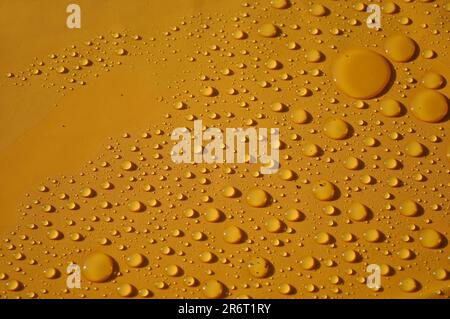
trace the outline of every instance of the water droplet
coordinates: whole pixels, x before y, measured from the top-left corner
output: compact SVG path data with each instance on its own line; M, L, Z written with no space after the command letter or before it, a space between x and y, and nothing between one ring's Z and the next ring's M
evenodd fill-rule
M385 98L387 99L383 99L380 103L380 110L382 114L388 117L397 117L401 115L402 109L402 105L397 100L389 98Z
M333 139L339 140L344 139L348 136L349 132L349 127L348 123L340 119L332 119L328 121L327 121L324 126L324 134Z
M417 49L417 46L414 40L404 35L394 35L387 38L384 45L385 51L388 57L397 62L406 62L411 60L414 56Z
M203 293L205 297L210 298L220 298L224 293L224 287L222 283L216 280L209 280L204 283L204 284L202 288Z
M275 233L280 232L283 228L284 226L281 220L275 217L273 217L266 220L265 225L265 227L268 232Z
M333 66L332 73L333 78L338 88L351 97L359 99L369 99L381 93L385 88L389 82L391 77L391 69L387 60L382 56L370 50L364 49L353 49L344 52L338 56Z
M129 266L135 268L140 267L144 265L146 259L145 258L142 254L138 253L134 253L126 257L126 261Z
M226 243L236 244L239 243L243 240L244 236L244 233L239 227L235 226L229 226L224 230L223 237Z
M290 208L285 212L285 216L288 221L294 222L299 221L303 218L303 214L298 210L294 208Z
M440 93L429 89L422 89L417 92L412 99L411 104L411 110L414 116L420 120L433 123L441 121L447 114L448 110L448 102L446 97Z
M237 189L232 186L226 186L222 191L222 193L225 197L230 198L234 197L237 193Z
M414 292L418 290L419 286L418 282L413 278L409 277L402 279L399 284L400 287L403 291L408 292Z
M8 280L5 284L5 288L9 291L16 291L20 290L22 285L18 280L12 279L10 280Z
M314 257L310 256L304 256L300 261L301 266L306 270L311 270L317 267L317 261Z
M443 236L437 231L433 229L425 229L420 233L419 237L419 241L423 247L430 248L439 248L443 241Z
M102 253L98 252L90 255L86 258L83 264L82 269L82 273L84 277L90 281L95 282L103 282L107 281L112 277L114 269L114 261L109 255Z
M86 187L82 189L81 188L80 194L82 197L89 198L94 196L95 195L95 191L92 188Z
M423 145L416 141L411 141L406 145L405 150L406 154L413 157L419 157L424 155L425 150Z
M293 288L290 284L286 283L283 283L278 286L278 288L279 292L284 295L287 295L292 293L293 292Z
M51 267L44 270L44 274L46 278L51 279L57 278L59 274L59 271L55 268Z
M288 7L290 5L289 0L271 0L271 2L270 2L272 7L278 9L284 9Z
M448 273L446 269L442 268L437 268L432 272L433 276L436 280L442 280L442 281L447 279L448 277Z
M144 206L140 201L135 200L128 203L128 207L129 211L134 212L139 212L143 211L145 207Z
M358 169L360 165L360 160L355 157L351 156L346 159L345 158L344 164L345 168L352 170L354 170Z
M312 5L309 11L310 11L312 15L320 17L320 16L324 16L327 12L327 10L323 5L315 3L315 4Z
M166 266L165 270L167 275L173 277L177 276L181 273L181 269L176 265L172 264L167 266Z
M324 56L322 52L318 50L314 49L307 50L305 57L307 61L307 62L314 63L320 62L322 61Z
M325 232L319 232L314 238L316 242L323 245L325 244L329 244L331 242L331 238L330 234L329 234Z
M275 37L278 33L279 32L278 28L274 25L270 23L265 23L267 24L263 24L258 28L258 32L261 36L266 37Z
M248 192L246 199L248 204L253 207L262 207L266 206L269 200L269 197L267 193L263 190L258 188L254 188Z
M347 262L352 263L356 262L358 258L358 253L355 251L351 249L347 249L349 250L344 251L343 256L342 254L344 260Z
M445 81L444 77L440 74L432 71L429 71L423 76L421 81L424 87L431 89L438 89L442 87L444 85Z
M297 124L303 124L307 122L309 117L307 111L302 108L297 108L292 112L291 117L293 122Z
M369 212L368 208L364 205L358 202L353 202L350 206L348 210L349 217L353 220L359 222L367 220L369 216Z
M303 144L302 151L305 156L313 157L318 155L320 151L319 147L315 144L309 143Z
M336 193L336 191L335 186L331 183L327 181L324 180L320 180L314 184L312 191L315 197L319 200L324 201L328 201L333 199Z
M372 243L377 242L381 239L381 232L376 229L370 229L366 231L363 234L364 237L367 241Z
M128 283L121 283L117 288L117 293L122 297L129 297L135 292L136 288L132 285Z
M254 257L249 261L248 266L249 271L252 276L256 278L264 278L268 276L270 271L270 267L271 265L269 261L264 258L260 257Z
M205 213L205 220L209 222L219 222L223 217L223 215L218 209L211 207L207 209Z

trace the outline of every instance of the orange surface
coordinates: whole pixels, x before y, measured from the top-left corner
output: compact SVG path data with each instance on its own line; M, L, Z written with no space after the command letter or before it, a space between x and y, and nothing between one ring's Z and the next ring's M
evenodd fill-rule
M188 0L156 1L76 1L81 8L81 29L66 28L66 1L5 0L0 3L0 122L0 238L0 297L5 298L193 298L448 298L449 169L448 116L449 77L448 32L450 12L449 1L381 1L381 30L369 29L366 24L368 2L338 1L299 1L280 1ZM193 128L193 119L201 119L204 126L224 129L233 127L280 128L280 170L274 175L259 174L260 164L174 164L171 159L171 132L178 127ZM66 269L71 262L82 268L81 289L66 287ZM368 264L381 265L381 288L373 290L366 286ZM215 93L209 97L205 88L212 88Z

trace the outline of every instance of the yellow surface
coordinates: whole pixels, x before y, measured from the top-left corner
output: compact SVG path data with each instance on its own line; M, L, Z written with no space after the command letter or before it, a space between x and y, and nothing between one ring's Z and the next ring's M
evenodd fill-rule
M448 31L450 14L448 1L382 1L381 31L366 27L366 2L334 1L297 1L173 0L169 2L146 0L75 1L81 8L82 26L80 30L66 28L66 1L3 0L0 4L0 182L0 238L0 298L177 298L181 297L226 298L448 298L449 166L448 123L449 69ZM201 119L206 127L280 127L280 171L274 175L260 175L260 164L174 164L170 157L172 130L178 127L193 128L193 119ZM66 288L66 267L72 262L82 267L81 288ZM381 289L371 290L366 284L367 264L381 265ZM417 53L393 40L401 34L417 43Z

